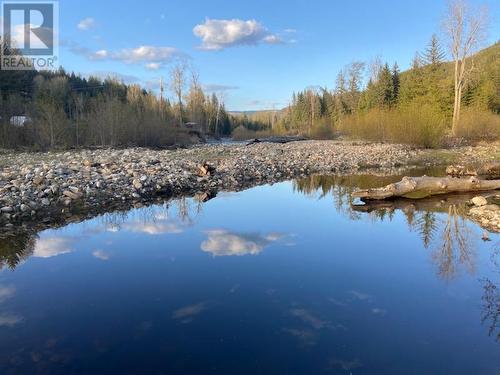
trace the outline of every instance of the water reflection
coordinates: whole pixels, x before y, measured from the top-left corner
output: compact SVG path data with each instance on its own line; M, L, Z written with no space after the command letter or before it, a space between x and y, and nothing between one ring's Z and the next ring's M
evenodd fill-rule
M31 361L50 370L55 364L68 366L78 363L98 364L105 358L118 358L122 365L152 362L161 367L166 361L172 373L182 372L183 366L189 366L190 373L204 373L207 368L240 374L242 362L249 365L247 373L258 373L247 354L264 359L268 354L277 365L275 373L370 372L376 372L395 359L406 359L391 371L400 374L409 361L419 373L455 356L470 364L485 363L485 374L494 366L490 336L499 340L500 304L497 257L490 262L484 255L498 238L491 234L492 243L481 242L479 229L464 216L464 202L469 196L446 196L418 201L402 200L355 205L349 194L356 188L384 185L401 178L397 176L318 177L254 189L204 203L205 199L185 199L151 207L139 207L126 213L113 213L61 228L0 239L0 265L12 269L32 257L25 265L14 272L0 272L0 370L16 368L22 360L29 370ZM463 353L469 348L454 344L462 340L480 348L469 357ZM418 367L423 358L413 358L411 353L424 353L426 368ZM206 367L195 368L193 357ZM293 236L294 247L288 247ZM221 368L228 363L235 367Z
M208 238L201 243L201 250L210 253L215 256L232 256L257 255L263 251L270 244L283 238L285 235L278 233L271 233L266 235L247 233L242 233L230 232L226 230L210 230L206 232Z
M464 203L472 196L466 194L429 198L414 201L406 199L374 202L358 205L350 199L352 191L358 188L365 188L384 185L399 180L400 176L355 175L351 176L313 176L293 182L293 191L318 199L332 198L333 208L343 216L358 222L366 215L373 221L392 221L396 212L400 211L404 214L409 230L419 234L424 248L432 248L432 258L436 266L437 274L447 280L456 277L460 267L473 274L475 266L475 253L474 244L476 240L465 216ZM8 267L13 269L21 262L32 256L42 258L48 258L72 252L75 243L85 236L98 234L103 232L114 233L126 232L156 236L181 234L196 224L198 218L203 212L203 200L183 198L167 204L137 209L127 213L120 212L103 215L79 235L61 235L57 230L46 233L40 237L35 233L21 230L18 234L0 240L0 267ZM221 228L204 230L205 238L200 244L200 249L215 256L236 256L260 254L266 247L289 236L280 232L260 233L246 233ZM96 259L108 260L111 256L102 249L95 249L92 254Z
M0 238L0 269L7 267L13 270L22 262L32 256L34 251L38 236L26 231L20 231L14 235L8 236L4 238Z
M368 215L372 221L392 221L397 210L403 213L410 231L415 231L420 235L424 248L429 248L433 244L432 258L439 276L448 280L457 276L459 268L463 267L467 272L473 274L475 265L475 253L473 233L471 226L465 215L465 203L474 195L466 194L461 194L427 198L419 200L399 199L387 201L376 201L356 204L351 198L351 194L355 189L386 185L399 180L402 176L386 176L361 175L344 177L332 176L315 176L294 182L294 190L322 199L332 196L336 210L352 220L360 220L362 214Z
M174 311L172 315L173 319L185 324L192 322L194 318L202 313L203 311L207 309L208 304L205 302L200 302L195 304L183 307Z
M497 341L500 341L500 287L488 278L483 278L482 281L484 293L482 299L482 312L481 321L489 327L489 335L495 337ZM491 258L494 265L497 276L500 275L500 242L496 246Z
M464 269L471 275L475 275L477 252L476 247L477 237L472 229L475 224L468 221L466 214L467 208L465 203L477 194L457 194L427 198L418 200L396 199L389 201L376 201L356 204L350 197L353 190L385 185L400 180L401 176L380 177L374 176L352 176L346 177L326 176L315 176L294 182L294 190L319 199L333 197L334 205L337 211L353 220L361 220L360 214L368 215L374 221L392 220L396 211L403 212L410 231L415 231L419 234L424 248L432 248L431 258L436 268L436 274L444 280L452 280L458 276L460 267ZM482 299L482 312L481 321L489 326L489 334L500 341L500 289L497 282L487 279L482 280L484 292ZM497 274L500 274L500 263L499 259L500 245L497 244L492 256L492 260ZM388 311L378 308L372 308L374 314L385 315ZM355 297L363 299L370 297L353 291ZM483 233L482 240L490 241L488 233ZM334 301L339 304L343 302Z
M43 237L36 240L35 246L32 256L40 258L48 258L60 255L69 253L73 251L73 244L76 242L77 238L53 235L51 236Z

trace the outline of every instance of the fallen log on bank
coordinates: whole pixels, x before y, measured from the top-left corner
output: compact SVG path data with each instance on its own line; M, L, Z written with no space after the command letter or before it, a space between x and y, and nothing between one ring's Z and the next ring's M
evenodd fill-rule
M405 177L399 182L388 185L385 187L359 190L352 193L352 197L364 200L381 200L400 197L414 199L418 199L441 194L456 193L475 192L496 190L500 189L500 180L483 180L473 177L462 179L450 177L430 177L425 176L421 177Z
M307 139L307 138L300 136L277 136L273 137L270 137L258 139L257 138L248 142L245 146L249 146L258 143L276 143L283 144L291 142L302 141L308 140Z

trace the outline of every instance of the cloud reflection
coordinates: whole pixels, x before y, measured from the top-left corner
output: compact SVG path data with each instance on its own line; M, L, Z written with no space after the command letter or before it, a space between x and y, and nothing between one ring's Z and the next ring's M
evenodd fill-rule
M262 252L264 248L284 237L284 235L279 233L270 233L264 236L259 234L243 233L237 233L218 229L216 230L210 230L206 232L208 238L202 242L201 247L203 251L208 252L216 256L233 256L256 255Z
M21 316L16 314L11 314L7 313L5 314L0 314L0 327L12 327L22 322L25 319Z
M15 287L11 286L0 285L0 303L1 303L8 299L12 298L15 293Z
M145 222L137 221L125 223L120 227L127 231L137 233L142 233L151 235L172 234L178 234L183 232L183 228L180 227L178 223L171 221L166 220L157 221Z
M106 261L110 259L110 255L107 253L101 250L95 250L92 254L95 258Z
M207 307L207 302L201 302L199 303L183 307L179 309L174 311L172 315L172 318L179 321L184 324L189 323L194 319L194 317L202 313Z
M34 257L43 258L48 258L63 254L69 253L73 251L72 246L75 240L74 238L54 235L50 236L41 238L36 241L35 248L33 254Z
M284 328L283 331L297 338L301 341L304 346L314 346L317 342L318 337L317 333L312 330L308 329L290 328Z

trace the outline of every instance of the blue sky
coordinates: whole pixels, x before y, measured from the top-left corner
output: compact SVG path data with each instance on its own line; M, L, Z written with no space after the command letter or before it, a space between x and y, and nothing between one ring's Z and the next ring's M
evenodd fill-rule
M285 0L223 1L175 0L130 1L60 0L60 62L67 70L87 74L115 74L128 82L136 82L155 89L161 76L167 79L172 62L180 58L186 59L198 72L201 80L208 88L224 92L226 105L229 110L249 110L284 107L294 92L312 85L333 87L337 73L345 65L354 60L370 61L377 56L392 63L396 60L403 70L408 67L416 51L424 49L432 33L440 31L440 20L446 8L446 1L432 0L408 1L337 1ZM488 5L491 19L488 44L500 38L500 25L496 22L500 7L497 1L474 2Z

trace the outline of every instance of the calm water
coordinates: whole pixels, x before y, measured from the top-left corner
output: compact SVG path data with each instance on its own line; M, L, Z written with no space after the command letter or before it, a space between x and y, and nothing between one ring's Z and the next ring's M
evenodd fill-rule
M389 179L358 178L317 178L255 188L238 194L223 194L204 204L188 199L166 205L133 210L124 215L106 215L86 222L0 242L0 373L56 373L149 373L300 374L333 373L500 374L500 349L498 335L500 270L499 237L490 234L490 241L482 241L482 230L461 218L462 205L439 201L424 201L415 206L400 201L389 207L351 210L348 195L352 187L387 183Z

